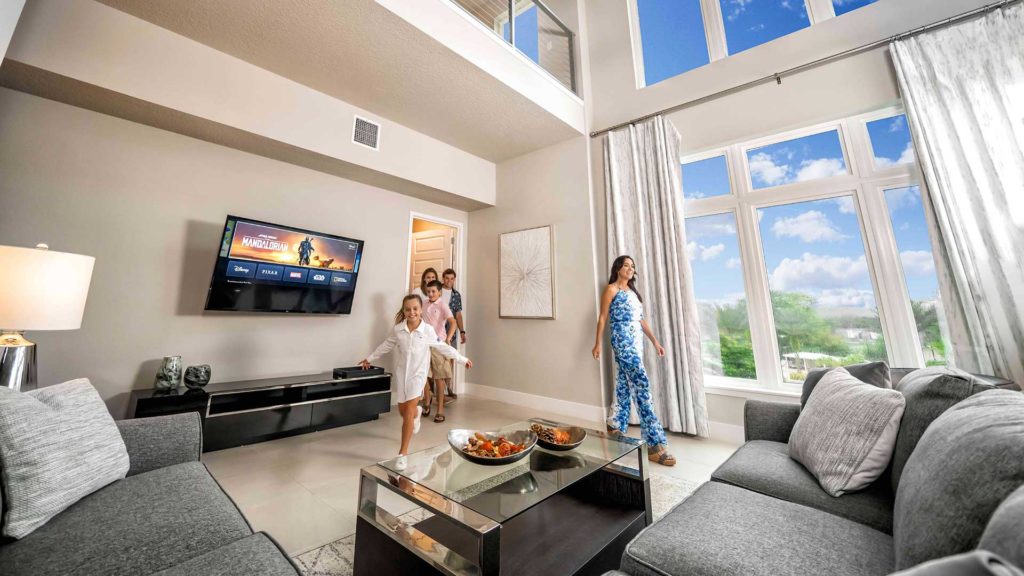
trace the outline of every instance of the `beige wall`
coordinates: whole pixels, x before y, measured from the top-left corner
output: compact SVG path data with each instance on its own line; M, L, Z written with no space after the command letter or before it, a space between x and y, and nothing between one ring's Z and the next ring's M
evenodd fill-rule
M84 375L92 380L116 416L123 416L130 389L151 387L159 357L180 354L186 364L211 363L215 381L313 373L356 362L384 338L405 287L410 211L424 212L466 223L465 213L332 176L2 88L0 93L0 243L27 246L46 241L53 249L95 256L96 264L82 328L78 331L29 333L38 344L41 381L45 385ZM224 218L227 213L345 235L367 241L352 315L331 317L221 313L206 313L202 310Z
M588 180L587 137L581 137L502 163L498 165L498 206L470 213L468 253L472 269L467 276L469 295L466 299L474 368L466 375L470 382L503 389L597 406L602 406L601 377L598 363L591 358L596 316L593 252ZM556 320L498 319L498 279L499 237L501 233L550 224L554 226L555 246Z

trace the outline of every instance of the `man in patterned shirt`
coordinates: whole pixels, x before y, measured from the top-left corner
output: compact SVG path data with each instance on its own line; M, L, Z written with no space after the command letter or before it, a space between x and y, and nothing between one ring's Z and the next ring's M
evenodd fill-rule
M447 298L449 303L449 307L455 319L458 329L458 333L454 335L450 343L451 346L458 349L460 341L464 345L467 339L462 314L463 307L461 294L454 288L456 277L456 272L450 268L444 271L442 275L442 280L444 288L442 298ZM457 397L453 387L454 378L449 383L446 395L446 400L454 401Z

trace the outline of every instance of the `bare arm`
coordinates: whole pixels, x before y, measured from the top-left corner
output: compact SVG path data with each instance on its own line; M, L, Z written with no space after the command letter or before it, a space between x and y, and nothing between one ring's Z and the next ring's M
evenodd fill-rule
M436 339L436 333L435 335L435 339L428 344L430 346L438 351L441 355L464 365L468 368L472 368L472 362L466 357L461 355L458 351L439 339Z
M661 346L650 327L646 319L641 319L640 321L643 332L656 348L658 355L663 357L665 354L664 348Z
M451 342L456 332L456 321L453 316L449 316L446 321L447 329L446 342Z
M610 305L617 291L614 286L609 285L602 294L595 338L595 343L592 354L595 359L600 359L602 337L608 320Z
M455 318L458 329L461 334L461 341L463 344L466 343L466 338L463 317L461 310L455 313Z

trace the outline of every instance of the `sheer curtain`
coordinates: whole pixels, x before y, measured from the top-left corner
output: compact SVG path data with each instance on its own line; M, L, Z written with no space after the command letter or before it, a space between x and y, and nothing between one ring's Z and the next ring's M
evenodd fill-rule
M1024 5L1016 3L969 21L891 43L891 51L930 199L926 204L939 272L941 290L953 347L951 358L958 368L998 375L1024 383L1024 142Z
M645 362L651 382L652 397L657 415L667 430L705 437L709 435L697 311L686 248L679 157L679 134L671 124L659 117L608 133L604 148L607 215L608 263L621 254L633 255L639 272L638 287L643 297L646 319L666 350L665 358L658 358L653 346L645 346Z

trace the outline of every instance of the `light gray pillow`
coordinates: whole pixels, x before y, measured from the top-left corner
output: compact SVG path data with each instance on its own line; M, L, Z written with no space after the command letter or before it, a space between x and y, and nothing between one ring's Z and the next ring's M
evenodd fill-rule
M905 404L902 394L895 390L880 388L857 379L843 368L837 368L824 375L811 394L792 431L789 441L790 456L805 466L818 480L823 489L829 494L836 497L866 488L884 472L892 456Z
M125 477L129 469L129 458L123 441L115 423L99 395L87 379L80 379L23 393L0 387L0 454L5 510L0 534L17 539L27 535L82 498L110 483Z

